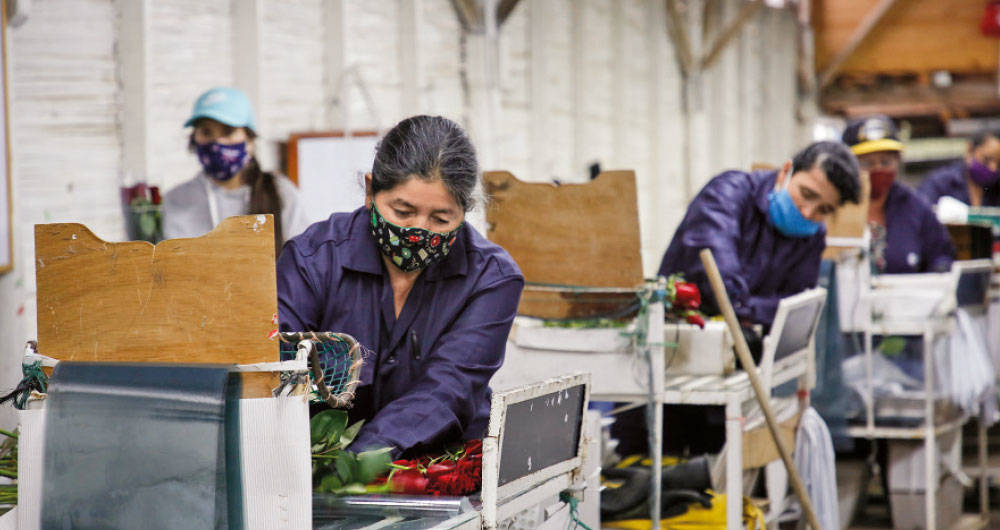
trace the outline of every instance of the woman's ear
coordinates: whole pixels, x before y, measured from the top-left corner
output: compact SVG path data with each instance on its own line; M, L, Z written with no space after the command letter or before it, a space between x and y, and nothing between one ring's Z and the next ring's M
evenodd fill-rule
M365 206L371 209L372 204L373 200L372 177L371 173L366 173L364 178L365 184Z

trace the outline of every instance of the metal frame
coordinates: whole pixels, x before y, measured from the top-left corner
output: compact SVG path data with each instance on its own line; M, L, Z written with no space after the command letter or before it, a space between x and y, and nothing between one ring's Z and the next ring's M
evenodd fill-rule
M556 495L570 486L570 473L581 467L585 440L582 417L576 455L572 458L538 470L501 486L499 480L500 458L505 436L504 426L508 407L533 398L584 385L583 412L587 410L590 393L590 374L575 374L553 378L539 383L493 394L489 424L487 434L483 441L482 518L484 528L496 528L498 523L504 516L516 513L537 502L537 498L547 493ZM531 499L524 495L531 491Z
M937 526L937 514L936 497L938 492L937 451L937 436L960 428L970 418L965 414L942 424L936 424L934 414L934 368L932 349L936 338L954 330L956 302L956 293L962 274L992 272L993 266L989 259L954 263L950 273L948 288L942 294L931 317L921 320L900 319L895 321L891 315L883 315L881 319L876 319L873 310L874 303L885 294L878 292L878 288L887 284L878 278L872 278L870 284L862 284L860 300L866 302L867 324L863 329L867 397L866 401L866 425L862 427L852 427L848 429L849 436L873 439L922 439L924 443L925 493L925 521L927 530L935 530ZM873 362L873 338L875 334L918 336L923 338L924 390L924 426L911 428L876 426L874 409ZM985 427L981 415L978 422L978 458L981 470L980 484L984 492L987 479L987 453ZM985 495L980 495L980 524L987 524L989 520L988 501ZM861 267L868 266L866 255L861 261ZM918 296L926 303L927 296ZM988 302L984 296L983 305Z
M669 403L677 404L722 405L726 407L727 471L727 527L733 529L742 528L742 436L745 428L742 407L744 403L757 403L746 372L738 372L732 375L666 375L666 353L663 302L651 302L645 315L647 330L645 342L613 351L583 351L576 345L566 345L573 350L540 349L518 345L517 328L513 333L505 365L512 375L523 376L514 365L531 367L531 375L546 375L559 372L560 368L571 365L574 370L590 371L594 379L590 391L590 398L605 401L622 401L646 405L649 412L649 446L652 459L651 498L658 499L662 465L661 452L663 432L662 405ZM808 347L773 363L767 370L768 385L772 388L797 378L801 388L811 388L813 379L813 338ZM825 295L825 290L815 290L787 299L785 313ZM549 332L561 334L578 333L582 336L594 330L573 330L553 329ZM651 521L659 521L659 502L652 502L650 512ZM651 282L646 285L647 294L663 287L658 283ZM804 392L800 407L808 407L808 394ZM631 366L631 376L622 372L625 366ZM771 360L777 344L771 344ZM484 442L484 461L488 450Z
M756 403L756 398L746 372L739 372L729 376L675 376L666 378L663 402L673 404L714 405L725 405L725 460L727 529L733 530L742 528L743 501L742 480L743 466L742 441L746 420L742 410L743 403ZM787 316L792 311L820 300L825 303L826 289L815 288L784 299L780 302L771 333L765 338L762 362L759 369L766 387L771 390L794 379L798 379L799 397L798 406L800 413L809 407L809 390L814 384L814 347L817 324L822 308L815 315L808 345L775 363L773 360Z

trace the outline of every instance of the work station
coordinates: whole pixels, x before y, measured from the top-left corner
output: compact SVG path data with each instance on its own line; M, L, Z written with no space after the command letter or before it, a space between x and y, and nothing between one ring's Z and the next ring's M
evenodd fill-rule
M1000 526L1000 61L1000 1L968 0L0 0L0 147L0 530L72 529L728 529L978 529Z

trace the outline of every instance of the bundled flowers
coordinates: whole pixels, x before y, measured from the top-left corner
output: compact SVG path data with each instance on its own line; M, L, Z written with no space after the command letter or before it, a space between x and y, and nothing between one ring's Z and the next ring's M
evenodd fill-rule
M130 240L144 240L155 244L162 239L161 199L158 186L149 186L143 182L131 186L120 188L122 204L126 220L127 233Z
M435 457L426 456L409 460L397 460L392 464L393 469L389 476L376 480L376 485L385 487L385 491L393 493L424 495L466 495L479 490L482 482L482 440L471 440L462 445L447 451L442 455Z
M667 317L678 320L682 319L691 324L704 328L705 324L705 317L698 309L701 303L701 294L696 284L684 281L683 276L679 274L674 274L667 278L667 292L666 309Z
M341 494L392 493L419 495L465 495L479 490L482 482L482 440L473 440L446 448L443 455L391 461L391 447L355 453L346 449L358 434L363 422L348 426L348 413L340 410L325 410L314 416L311 421L314 491Z

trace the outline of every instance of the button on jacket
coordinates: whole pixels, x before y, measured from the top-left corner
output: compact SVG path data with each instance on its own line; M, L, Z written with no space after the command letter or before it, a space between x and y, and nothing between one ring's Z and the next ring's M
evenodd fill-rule
M370 211L364 206L351 213L336 213L286 243L277 266L279 320L282 331L332 331L350 334L371 351L364 364L354 407L350 409L351 421L367 420L350 449L358 451L383 446L395 446L396 454L441 443L482 437L488 424L490 401L489 380L503 362L505 346L524 283L520 270L506 251L487 240L466 223L447 257L424 270L416 280L397 319L393 292L385 265L371 233Z
M666 276L678 272L684 273L686 279L697 284L702 293L706 311L718 312L710 286L699 256L700 249L711 248L735 311L740 318L767 325L772 323L780 299L815 286L817 282L822 252L825 247L825 226L812 236L799 238L785 236L768 221L768 195L775 185L778 171L759 171L755 172L727 171L711 179L691 203L662 260L658 274Z

